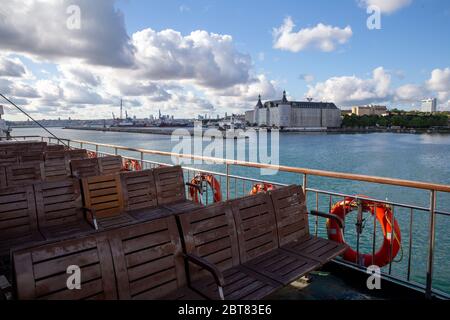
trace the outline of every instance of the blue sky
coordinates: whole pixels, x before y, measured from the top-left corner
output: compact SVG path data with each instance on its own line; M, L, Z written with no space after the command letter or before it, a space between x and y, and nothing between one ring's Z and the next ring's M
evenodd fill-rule
M393 81L400 83L422 83L433 69L447 67L450 63L450 2L445 0L420 0L412 2L409 6L389 15L382 15L382 30L369 30L366 26L367 14L365 9L357 5L355 0L279 1L259 1L255 0L239 1L165 1L161 2L138 0L136 1L120 1L117 6L125 13L126 25L130 33L149 27L158 30L170 28L186 34L198 29L232 36L239 49L251 55L258 70L262 71L283 82L283 86L294 96L302 98L306 90L306 83L298 77L303 74L313 74L316 80L323 81L333 76L348 75L367 76L375 67L382 66L399 74ZM291 16L299 29L314 26L320 22L340 27L351 26L354 34L349 42L333 52L319 52L312 50L298 53L284 52L273 49L272 30L282 24L283 18ZM264 54L264 61L259 60L260 52Z
M450 108L450 0L377 0L255 1L184 0L180 1L110 0L91 1L87 0L31 1L25 5L21 0L10 0L0 8L0 45L0 89L39 117L107 117L123 96L133 115L144 116L155 113L158 109L180 116L191 116L196 113L222 114L226 112L242 112L252 107L259 93L266 99L278 98L283 90L287 90L289 98L301 100L308 96L318 100L332 101L342 108L360 104L377 103L417 110L421 98L437 97L442 110ZM368 30L366 22L369 16L365 8L375 4L381 13L381 30ZM81 29L67 31L68 7L74 4L81 10Z

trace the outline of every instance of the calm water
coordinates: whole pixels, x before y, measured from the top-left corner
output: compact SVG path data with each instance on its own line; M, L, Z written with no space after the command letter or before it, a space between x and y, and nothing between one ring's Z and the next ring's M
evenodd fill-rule
M292 134L280 134L280 164L291 166L388 177L431 182L450 185L450 135L420 135L381 133L367 134ZM395 216L399 220L402 236L402 249L392 266L392 273L397 276L406 277L411 231L414 237L411 246L411 278L420 283L424 283L426 273L428 242L427 232L429 221L428 213L415 210L413 218L413 229L409 229L410 217L410 209L395 208ZM376 198L427 207L429 206L429 193L414 189L391 187L374 184L324 178L310 177L307 185L312 188L349 194L362 194ZM176 142L172 142L170 136L141 134L66 130L51 128L53 132L60 137L165 151L171 151ZM434 287L450 293L450 217L437 216L437 225L434 278ZM368 217L362 238L361 251L372 253L373 220ZM284 183L301 183L301 176L290 174L280 173L274 176L262 177L267 180ZM346 239L351 245L356 246L354 222L357 214L352 214L347 219ZM450 194L438 193L438 209L450 213ZM259 170L244 168L233 168L231 174L260 178ZM14 135L49 135L38 129L14 129ZM241 196L252 187L239 184L236 189L232 185L231 194ZM328 210L329 196L319 196L318 202L320 210ZM316 204L315 194L309 194L308 208L315 208ZM224 168L215 164L202 167L223 172ZM147 158L152 160L166 162L171 159L159 157ZM319 227L319 233L326 236L325 227L322 223ZM258 147L247 143L244 148L252 150ZM378 235L376 243L381 243L382 238ZM342 200L333 197L332 202ZM381 229L377 228L377 234L381 235ZM229 159L234 156L226 155Z

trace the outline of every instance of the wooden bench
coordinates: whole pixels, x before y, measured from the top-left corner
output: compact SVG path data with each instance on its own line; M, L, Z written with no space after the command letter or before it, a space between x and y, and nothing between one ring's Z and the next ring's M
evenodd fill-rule
M239 199L232 202L233 213L236 225L239 244L239 252L242 264L254 271L262 274L284 285L288 284L316 269L321 266L318 262L292 253L291 252L280 249L278 238L276 220L270 196L264 192L260 194Z
M119 174L114 174L112 175L107 175L83 178L82 181L82 189L84 197L85 206L93 212L94 217L93 222L97 229L109 229L125 225L136 222L136 219L124 212L124 207L122 189Z
M15 165L19 164L19 160L18 156L14 155L8 155L4 154L6 155L0 155L0 166L4 166Z
M278 237L280 245L284 250L297 254L316 261L322 265L347 251L348 245L339 243L310 235L309 230L308 216L303 189L299 186L295 185L278 189L270 192L276 216L276 224L278 232ZM313 211L310 214L318 215L330 219L336 219L341 226L343 223L339 218L330 214Z
M71 175L71 173L69 161L63 159L61 160L56 159L54 160L46 160L44 163L44 171L45 175L44 180L47 181L59 181L68 179Z
M157 192L158 205L162 206L176 214L200 208L202 205L194 202L186 198L186 192L184 180L183 171L180 166L175 166L171 167L167 167L157 168L153 170Z
M4 166L0 166L0 188L4 188L7 187L6 172L6 167Z
M93 225L89 224L85 216L86 210L83 209L83 204L79 179L66 179L66 180L54 182L41 182L34 185L37 213L39 230L47 240L75 236L95 231Z
M125 211L138 220L151 220L167 216L172 214L172 212L162 207L158 206L157 197L157 193L153 171L154 170L144 170L142 171L124 172L120 173L120 178L122 185Z
M183 300L196 299L196 300L204 298L187 287L187 282L180 238L177 228L175 217L169 217L118 229L108 232L117 280L119 299L134 300L162 299L178 299Z
M117 300L117 291L112 258L107 236L102 233L81 238L28 248L13 252L12 256L16 293L16 297L21 300L79 300L83 299L98 300ZM81 285L79 290L68 290L67 283L70 274L66 273L70 266L79 266L81 273Z
M69 161L71 160L69 156L69 152L68 150L64 150L48 151L44 152L44 161L62 160Z
M29 163L23 163L18 165L10 166L6 167L6 180L8 186L21 186L44 180L45 175L45 171L44 162L31 162Z
M121 171L123 167L123 160L121 156L108 156L104 157L100 157L96 159L98 159L98 164L100 172L103 175L116 173Z
M262 299L281 287L281 284L242 265L239 250L238 237L231 207L229 203L218 203L192 212L184 213L178 216L184 239L189 271L191 286L211 299L247 300L255 300ZM192 263L198 261L210 263L208 273L201 267ZM212 269L216 277L209 276Z
M97 158L91 158L89 159L71 160L70 162L71 172L73 177L80 178L99 176L100 175L100 171L99 164Z
M118 173L122 170L122 156L108 156L106 157L94 158L77 160L73 160L70 162L72 174L73 177L81 178L88 177Z
M47 144L45 151L47 152L62 151L63 151L67 148L64 145L52 144L48 145Z
M18 152L19 160L20 163L35 162L43 162L44 160L44 153L42 152L34 152L29 151L25 152Z
M12 247L44 240L38 229L36 214L36 209L32 184L20 187L11 187L0 189L0 256L9 255L9 251Z
M77 160L86 159L88 158L88 154L87 150L83 149L71 149L69 150L65 150L65 152L67 155L69 160Z

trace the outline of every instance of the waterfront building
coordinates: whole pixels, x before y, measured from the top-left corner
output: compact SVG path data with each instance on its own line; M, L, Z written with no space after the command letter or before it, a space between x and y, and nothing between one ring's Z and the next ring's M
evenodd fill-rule
M386 106L376 105L369 105L367 106L356 106L352 107L352 114L359 115L357 116L369 115L373 115L384 116L388 114L388 110Z
M435 98L431 98L429 99L425 99L421 101L422 103L422 111L424 112L428 112L432 113L437 112L437 99Z
M254 109L245 113L246 121L257 126L263 126L283 128L329 128L340 127L341 123L341 111L334 103L324 102L300 101L287 101L286 92L283 92L283 96L281 100L268 101L263 104L260 96Z

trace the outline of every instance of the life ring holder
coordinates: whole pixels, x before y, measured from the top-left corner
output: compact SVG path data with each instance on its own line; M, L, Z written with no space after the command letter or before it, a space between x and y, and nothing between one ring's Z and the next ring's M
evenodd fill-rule
M201 196L203 193L203 189L204 183L212 189L214 202L222 202L222 195L220 183L212 174L203 173L199 173L192 179L190 183L188 183L189 189L189 193L193 201L197 203L201 203Z
M367 267L371 265L375 265L381 267L385 266L391 263L400 251L401 247L401 231L397 220L393 217L393 213L391 209L388 205L366 200L360 200L359 205L362 205L362 212L369 212L372 216L376 216L377 221L380 225L383 233L383 243L380 248L376 251L374 255L361 253L350 247L347 250L343 255L343 259L350 262ZM331 213L339 217L344 221L346 216L357 208L358 204L356 198L348 197L341 201L337 202L332 208ZM345 243L344 233L342 228L333 220L329 219L327 222L328 239L341 243ZM366 198L365 196L360 196Z

